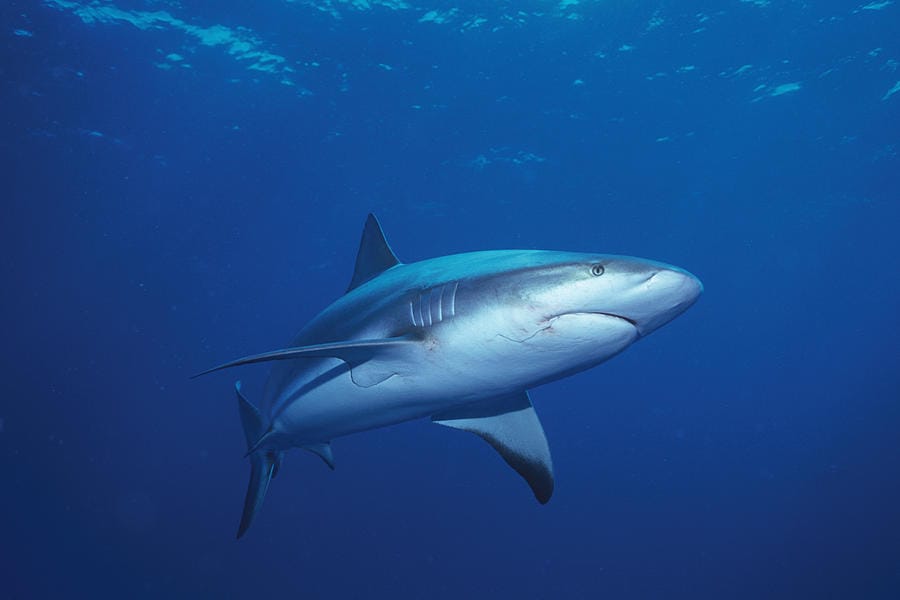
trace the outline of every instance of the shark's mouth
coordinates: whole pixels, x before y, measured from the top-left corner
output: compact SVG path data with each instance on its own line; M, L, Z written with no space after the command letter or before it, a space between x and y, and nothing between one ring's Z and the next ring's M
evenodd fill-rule
M607 317L614 320L626 323L635 330L637 337L641 337L641 331L636 321L624 316L613 313L598 311L587 311L581 310L561 313L546 317L542 320L537 329L526 336L522 338L511 337L498 332L497 336L514 342L521 343L528 341L542 333L553 330L554 326L560 318L568 316L594 316Z
M596 311L575 311L568 313L563 313L557 316L559 317L569 315L593 315L610 317L627 323L636 329L639 335L641 331L640 328L635 320L618 314L608 312Z
M620 315L614 313L600 312L590 313L595 314L602 315L615 318L626 322L630 324L638 330L638 325L636 321L630 318Z

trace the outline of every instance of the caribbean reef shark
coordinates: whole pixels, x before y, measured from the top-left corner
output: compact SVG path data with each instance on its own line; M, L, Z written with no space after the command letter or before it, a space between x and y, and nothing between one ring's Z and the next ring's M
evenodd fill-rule
M552 461L546 437L527 390L596 366L680 315L698 299L703 285L691 273L662 263L622 256L531 250L482 251L440 257L409 264L401 264L386 241L377 219L370 214L365 225L349 289L301 330L289 347L238 359L202 372L276 360L264 390L264 415L243 396L239 381L235 387L252 470L237 537L244 535L262 503L271 479L277 474L286 450L298 447L313 452L334 469L331 441L340 436L421 418L479 435L527 482L540 504L549 501L554 485Z

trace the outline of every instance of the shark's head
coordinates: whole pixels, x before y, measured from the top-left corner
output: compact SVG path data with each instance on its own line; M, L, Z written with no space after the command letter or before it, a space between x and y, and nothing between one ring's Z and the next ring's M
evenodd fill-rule
M534 296L551 313L547 316L579 315L603 315L624 320L633 326L639 336L644 336L661 327L685 311L696 301L703 289L699 279L682 269L661 263L624 256L588 256L581 261L563 263L549 269L548 278Z
M658 262L622 256L598 255L577 255L581 259L548 266L532 285L530 298L543 309L548 317L580 314L606 316L623 320L630 324L639 336L645 336L680 315L696 301L703 289L700 280L682 269Z
M611 357L681 314L695 302L703 290L699 279L684 270L657 262L622 256L535 252L519 258L528 265L506 271L504 277L494 277L478 294L484 311L476 326L488 341L498 339L515 342L519 352L530 352L511 369L525 371L538 364L541 368L535 379L546 380L590 367ZM508 351L511 357L517 350L511 346ZM499 355L507 353L502 343Z

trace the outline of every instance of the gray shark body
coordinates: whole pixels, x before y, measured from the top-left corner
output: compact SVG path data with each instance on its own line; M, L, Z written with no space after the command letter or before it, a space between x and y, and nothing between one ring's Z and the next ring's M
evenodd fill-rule
M686 271L656 262L618 256L527 250L486 251L440 257L411 264L400 264L386 242L377 220L370 214L364 230L350 289L308 324L285 349L239 359L205 372L251 363L275 361L264 391L262 414L236 388L251 461L251 477L238 536L244 535L258 509L287 449L302 448L316 453L333 469L330 441L335 437L421 418L481 435L525 479L540 502L548 502L553 490L552 463L546 437L528 396L528 389L598 365L685 311L703 291L700 282Z

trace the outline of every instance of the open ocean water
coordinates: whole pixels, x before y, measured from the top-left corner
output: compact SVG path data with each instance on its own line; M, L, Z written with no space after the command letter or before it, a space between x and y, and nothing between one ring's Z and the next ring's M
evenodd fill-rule
M900 3L893 0L550 1L258 0L253 2L150 0L5 0L0 7L0 245L2 340L0 396L0 598L900 598ZM189 375L226 359L284 346L300 327L346 290L366 213L376 212L400 260L411 261L473 249L540 248L625 254L662 260L691 270L707 290L688 313L603 366L532 391L553 452L557 491L545 507L487 445L473 436L419 421L336 439L334 473L308 452L291 452L249 534L234 541L248 470L232 385L240 377L249 398L258 400L269 367L259 364L193 381Z

